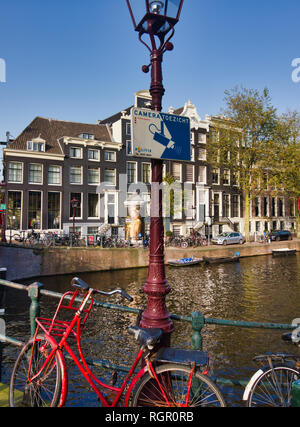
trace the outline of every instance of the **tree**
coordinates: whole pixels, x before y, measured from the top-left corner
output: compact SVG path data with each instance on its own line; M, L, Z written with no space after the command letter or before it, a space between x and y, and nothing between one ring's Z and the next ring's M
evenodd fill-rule
M269 151L269 155L276 159L276 167L273 168L271 178L273 187L284 190L286 194L297 200L300 196L300 115L296 110L282 115L278 119L273 140L270 144L271 148ZM297 237L300 237L300 212L296 206Z
M225 92L225 108L222 115L212 120L212 127L210 138L212 143L209 145L208 154L209 162L224 173L228 169L244 197L245 222L244 233L247 241L250 241L250 211L251 201L263 191L262 181L266 168L272 168L273 164L268 163L271 157L267 153L272 147L273 135L277 126L277 117L276 110L271 104L271 100L267 88L261 94L256 90L241 88L236 88Z

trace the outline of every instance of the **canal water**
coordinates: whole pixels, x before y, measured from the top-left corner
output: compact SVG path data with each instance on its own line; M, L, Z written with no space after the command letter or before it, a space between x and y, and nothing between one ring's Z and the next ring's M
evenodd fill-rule
M300 254L289 257L279 257L265 256L241 259L239 263L177 268L167 267L166 272L168 282L173 289L167 298L168 309L170 313L190 316L196 309L209 318L291 324L292 320L300 317ZM209 325L203 329L203 349L209 352L211 363L211 374L220 378L229 379L248 380L255 371L257 366L251 361L255 355L271 351L280 351L300 353L298 349L281 341L281 335L283 331L254 329ZM88 357L95 359L105 359L118 364L127 364L133 361L136 345L126 331L127 327L135 322L135 316L102 308L95 308L92 313L83 334L84 349ZM82 274L78 275L93 287L103 290L110 290L120 286L134 297L133 307L144 307L145 297L140 288L147 279L147 268L122 271ZM22 339L29 336L28 311L29 304L27 296L23 292L11 290L7 295L7 335ZM84 382L77 370L70 366L70 392L68 402L68 406L98 406L97 400ZM175 331L172 336L172 345L185 348L191 348L192 329L189 323L175 321ZM59 276L40 279L46 289L63 292L69 289L72 276ZM220 385L229 406L241 406L243 387ZM3 372L3 381L8 381L12 365L16 357L16 348L6 347L5 352L5 362ZM58 300L43 297L41 303L43 316L51 316ZM109 374L101 368L95 368L95 373L105 379L109 379ZM112 297L107 302L123 304L120 298Z

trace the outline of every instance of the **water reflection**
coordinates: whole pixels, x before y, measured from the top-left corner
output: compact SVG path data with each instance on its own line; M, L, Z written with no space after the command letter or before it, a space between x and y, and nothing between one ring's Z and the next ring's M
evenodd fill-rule
M300 317L300 255L292 257L274 258L269 256L241 259L240 263L206 266L202 265L177 269L172 267L166 269L167 279L172 289L167 298L168 308L171 313L189 315L197 309L207 317L262 322L291 323L293 319ZM255 367L251 361L254 355L268 351L298 351L281 341L281 331L272 331L208 325L203 330L204 347L211 355L213 373L225 378L248 379L254 371ZM89 321L85 335L85 346L93 357L111 360L118 363L131 361L136 347L125 332L128 325L135 321L135 316L98 308ZM136 299L131 306L140 307L145 306L146 301L141 289L147 278L147 268L122 271L80 274L80 277L95 288L105 290L122 287ZM12 300L18 293L13 291L8 311L10 336L29 334L27 309L21 301L21 296L17 295L17 302ZM172 340L172 345L190 348L192 331L188 323L176 322ZM75 385L68 404L91 404L91 396L73 371ZM69 289L72 276L61 276L41 279L47 289L63 292ZM240 404L242 390L226 387L223 390L231 404ZM58 301L43 297L42 304L43 314L51 315ZM108 302L123 302L114 298Z

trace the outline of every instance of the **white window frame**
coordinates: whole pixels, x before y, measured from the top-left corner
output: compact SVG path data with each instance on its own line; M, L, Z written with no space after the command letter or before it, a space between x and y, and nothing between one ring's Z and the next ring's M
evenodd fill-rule
M72 165L71 167L70 165L69 174L69 184L72 185L82 185L83 181L83 168L82 166ZM71 182L71 169L74 168L80 169L80 182Z
M69 206L72 199L71 196L72 192L73 193L81 194L80 209L80 217L76 217L75 215L75 219L82 220L83 218L83 199L84 193L79 191L80 192L76 191L73 191L69 192ZM71 216L70 215L69 220L72 220L73 218L73 216Z
M28 184L33 185L43 185L43 173L44 171L43 164L39 163L29 163L28 168ZM39 182L34 182L30 181L30 166L32 165L36 165L41 167L41 181Z
M141 167L141 181L146 184L151 184L152 178L152 172L151 163L146 162L142 162ZM149 182L145 182L143 178L143 165L147 165L150 166L150 178Z
M104 168L104 182L108 184L106 185L116 186L116 169L114 168ZM108 170L114 171L114 183L112 183L106 180L105 175L105 171Z
M82 156L82 148L80 147L70 146L69 150L69 154L70 158L75 159L80 159L84 158ZM77 156L71 155L71 150L79 150L80 154L80 156Z
M186 164L186 181L184 182L190 183L194 183L195 181L195 166L191 164ZM188 167L192 167L192 181L188 181L187 178L187 169Z
M100 217L100 194L94 193L89 193L88 191L88 198L89 198L89 194L96 194L94 195L98 196L97 208L98 212L98 216L94 217L92 217L88 216L89 212L89 207L88 203L89 199L88 199L87 204L87 215L88 219L99 219Z
M207 182L207 166L201 165L199 165L198 168L198 170L197 183L201 184L205 184L206 186ZM200 169L203 169L203 173L204 179L205 180L201 181L199 179L200 174L199 176Z
M126 164L126 170L127 180L127 184L132 184L137 183L137 162L129 161L127 161ZM133 164L135 166L134 169L134 181L132 182L128 182L128 164Z
M99 167L95 167L89 166L87 172L88 172L87 181L88 185L96 185L96 186L100 184L101 180L101 171ZM89 182L89 170L92 170L90 169L97 170L98 172L98 181L95 183L93 183Z
M47 178L47 182L49 186L61 186L62 184L62 167L58 165L54 165L55 164L51 165L48 165ZM60 177L59 183L50 183L49 180L49 168L51 167L55 167L59 168L59 179Z
M104 161L109 162L116 162L116 151L110 150L104 150ZM106 159L106 154L109 154L107 153L112 154L113 154L113 159Z
M100 160L100 150L96 149L89 148L88 151L88 161L97 162L101 161ZM89 158L89 153L92 152L97 153L97 158Z
M24 164L23 162L9 161L8 164L8 183L12 183L23 184L24 178ZM21 180L19 181L15 181L10 179L9 176L9 165L12 164L16 164L21 165Z

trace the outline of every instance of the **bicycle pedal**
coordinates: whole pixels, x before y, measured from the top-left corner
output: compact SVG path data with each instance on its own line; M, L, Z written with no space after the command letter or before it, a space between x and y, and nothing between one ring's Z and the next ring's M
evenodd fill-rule
M118 378L118 374L117 372L113 372L110 380L110 384L111 386L115 386L115 385L117 382Z

